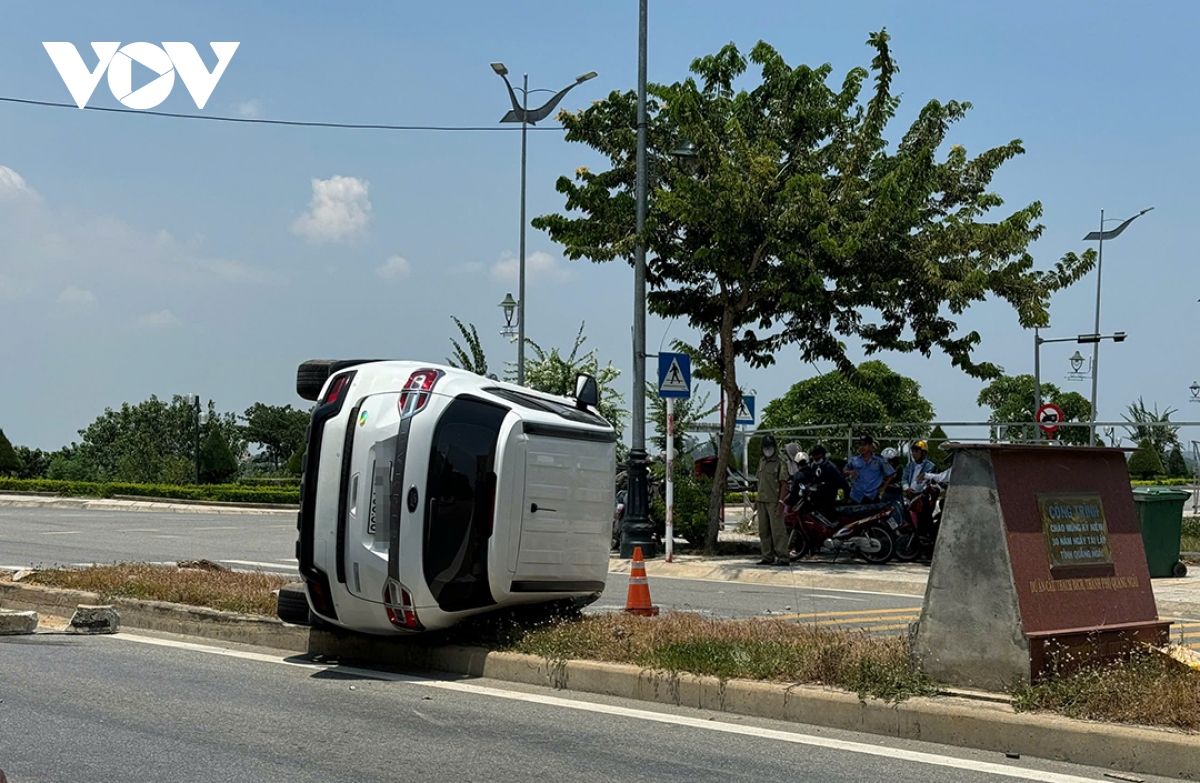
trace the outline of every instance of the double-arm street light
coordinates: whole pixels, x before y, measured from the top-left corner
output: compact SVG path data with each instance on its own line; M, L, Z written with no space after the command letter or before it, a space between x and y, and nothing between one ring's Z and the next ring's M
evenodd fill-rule
M1041 338L1039 329L1035 327L1035 403L1034 408L1036 416L1042 404L1040 381L1040 347L1046 343L1073 342L1080 344L1086 344L1091 343L1097 346L1101 340L1111 340L1118 343L1124 341L1127 336L1125 332L1116 332L1110 335L1102 335L1098 333L1082 334L1073 337L1059 338ZM1074 372L1079 372L1082 365L1083 358L1077 350L1070 360ZM1091 424L1092 437L1089 442L1089 446L1094 444L1095 407L1093 402ZM1095 366L1093 359L1093 381L1094 379Z
M1116 228L1106 231L1103 226L1108 222L1114 222L1121 219L1105 219L1103 208L1101 212L1100 229L1085 236L1083 241L1099 241L1097 272L1097 291L1095 313L1094 335L1098 338L1093 341L1091 410L1089 433L1089 445L1095 445L1095 426L1097 415L1098 365L1098 355L1100 324L1101 282L1103 241L1117 238L1134 220L1155 208L1149 207L1122 222Z
M513 107L499 122L520 122L522 126L521 143L521 180L519 265L518 322L518 355L517 380L519 385L524 385L525 308L526 224L526 185L527 127L547 117L570 90L580 84L595 77L597 73L593 71L581 75L571 84L555 93L546 103L536 109L528 109L528 99L530 92L554 92L550 90L528 90L528 75L524 74L522 87L514 88L507 78L508 70L502 62L493 62L490 67L505 81ZM517 89L523 94L519 102L516 93Z

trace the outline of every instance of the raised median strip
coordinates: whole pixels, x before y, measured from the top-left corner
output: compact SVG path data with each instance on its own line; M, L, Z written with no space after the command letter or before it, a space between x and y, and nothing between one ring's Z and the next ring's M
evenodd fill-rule
M39 617L36 611L25 611L0 609L0 635L9 635L30 634L35 632L39 623Z
M637 666L587 661L549 661L536 656L458 646L434 647L406 641L296 627L268 618L151 601L116 599L109 602L125 627L188 635L322 656L338 660L479 677L834 728L998 752L1013 753L1147 774L1200 780L1200 737L1171 730L1082 721L1052 715L1015 713L1006 702L952 696L910 699L899 703L860 699L853 694L822 688L644 670ZM63 617L70 616L79 604L94 605L103 603L97 594L0 581L0 607Z

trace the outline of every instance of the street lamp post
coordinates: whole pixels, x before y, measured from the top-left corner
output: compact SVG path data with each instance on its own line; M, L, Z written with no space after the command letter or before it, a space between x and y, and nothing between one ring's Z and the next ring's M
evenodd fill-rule
M1040 346L1047 343L1072 342L1080 344L1092 343L1097 344L1102 340L1107 339L1117 343L1124 341L1127 336L1125 332L1116 332L1110 335L1092 334L1082 334L1074 337L1060 338L1040 338L1040 328L1035 327L1035 404L1034 411L1036 416L1042 404L1040 381ZM1078 372L1082 364L1083 358L1077 350L1070 360L1073 371ZM1094 426L1095 420L1093 403L1091 423L1092 436L1089 440L1089 445L1094 445ZM1041 440L1040 429L1035 432L1037 439Z
M490 67L505 81L512 104L512 109L499 122L520 122L522 131L520 221L521 225L519 247L518 338L518 358L517 377L519 385L524 385L525 310L526 224L526 193L527 127L548 116L567 93L574 87L597 76L596 72L592 71L577 77L575 82L554 94L544 105L532 110L528 108L528 97L531 92L553 92L549 90L528 90L528 74L523 75L522 97L519 103L514 88L507 78L508 70L502 62L493 62Z
M636 224L637 240L634 253L634 304L632 424L628 476L628 506L621 537L620 557L631 557L635 548L640 547L645 558L658 554L652 537L653 527L649 517L648 464L645 441L646 281L646 250L643 235L647 206L647 117L646 94L647 44L647 0L639 0L639 11L636 162Z
M505 298L499 305L503 310L505 318L505 325L501 329L501 335L511 339L515 337L519 326L513 324L513 320L514 310L517 309L518 303L513 298L511 293L507 293Z
M1097 291L1095 313L1094 334L1098 336L1100 332L1100 316L1102 261L1103 243L1105 239L1114 239L1122 233L1134 220L1155 208L1149 207L1130 218L1126 219L1116 228L1108 231L1103 230L1106 222L1114 222L1119 219L1104 219L1104 209L1101 210L1100 230L1091 232L1084 237L1084 241L1091 241L1095 240L1099 242L1097 267ZM1089 438L1089 445L1095 445L1095 423L1097 419L1098 363L1099 338L1094 343L1091 368L1092 374L1092 387Z
M192 394L185 395L185 403L191 410L194 423L194 450L195 484L200 485L200 427L207 422L207 414L201 412L201 401L198 395Z

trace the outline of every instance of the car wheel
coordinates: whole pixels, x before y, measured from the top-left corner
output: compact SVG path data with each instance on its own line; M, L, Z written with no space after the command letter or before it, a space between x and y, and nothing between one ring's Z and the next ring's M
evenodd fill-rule
M330 376L347 368L363 364L381 361L377 359L347 360L308 360L299 365L297 372L296 389L301 398L312 401L318 400L322 388Z
M311 625L309 606L303 584L299 583L291 583L280 588L277 597L277 615L279 619L286 623L297 625Z

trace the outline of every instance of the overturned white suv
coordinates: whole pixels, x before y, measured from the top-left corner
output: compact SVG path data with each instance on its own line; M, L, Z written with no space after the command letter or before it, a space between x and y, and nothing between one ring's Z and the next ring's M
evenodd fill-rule
M296 554L312 614L330 624L365 633L396 634L444 629L471 615L516 605L569 599L582 605L600 596L607 573L614 492L616 432L597 412L598 390L594 377L579 375L574 399L553 396L450 367L409 361L313 361L299 366L296 389L303 398L317 401L308 432L301 489Z

